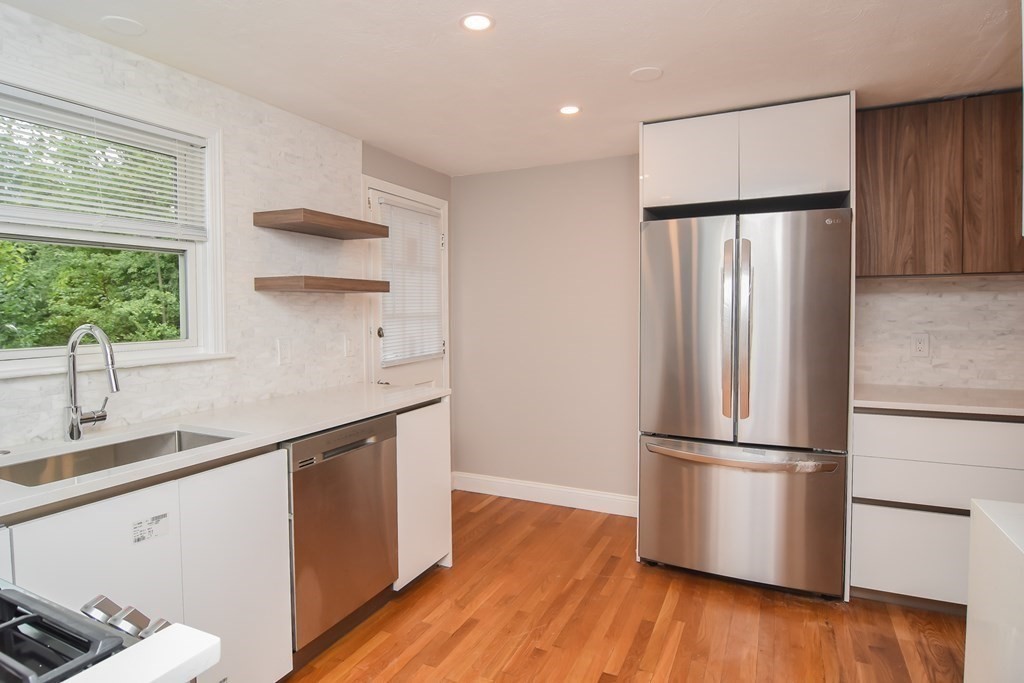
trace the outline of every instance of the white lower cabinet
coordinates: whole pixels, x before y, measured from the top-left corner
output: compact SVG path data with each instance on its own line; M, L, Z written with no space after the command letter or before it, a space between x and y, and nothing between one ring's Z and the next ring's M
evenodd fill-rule
M283 449L179 480L181 511L181 559L185 624L222 638L221 661L199 678L200 683L227 683L274 682L292 669L287 464Z
M285 451L280 450L172 481L12 526L15 582L21 587L75 610L100 593L122 606L133 605L149 617L178 622L221 637L221 662L198 679L203 683L273 683L291 671L291 610L288 511L288 475Z
M967 576L970 518L965 516L854 503L853 507L851 584L856 587L953 603L967 604Z
M895 415L855 414L853 433L853 497L850 586L960 604L967 602L967 576L970 518L965 514L974 498L1024 502L1024 455L1019 445L1024 438L1024 424L1004 422Z
M11 550L11 533L9 528L0 528L0 579L13 583L13 558Z
M399 576L393 586L398 591L436 563L451 567L452 538L450 406L446 398L441 402L397 415L398 536Z
M854 497L968 510L972 499L988 499L1024 503L1024 469L988 467L861 456L854 456Z
M169 482L13 526L14 578L19 586L76 611L84 604L99 594L105 595L123 607L132 605L151 618L164 618L173 622L183 622L180 528L178 482Z

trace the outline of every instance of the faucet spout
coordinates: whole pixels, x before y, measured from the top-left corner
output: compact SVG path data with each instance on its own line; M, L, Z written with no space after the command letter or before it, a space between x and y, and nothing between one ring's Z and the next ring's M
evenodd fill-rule
M102 408L97 411L83 411L78 402L77 379L77 350L80 342L86 336L92 336L101 347L111 392L115 393L119 391L119 382L115 365L113 350L108 337L100 327L92 324L83 324L73 331L68 341L67 352L68 422L66 436L67 440L79 440L82 434L81 425L103 421L107 418L107 412Z

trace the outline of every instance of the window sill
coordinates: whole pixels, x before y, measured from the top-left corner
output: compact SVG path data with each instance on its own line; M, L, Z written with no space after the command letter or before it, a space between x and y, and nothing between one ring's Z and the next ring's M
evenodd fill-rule
M126 357L122 360L115 351L115 365L118 370L123 369L233 359L236 355L228 353L196 352L186 352L156 356ZM66 357L45 358L46 363L30 365L24 361L7 361L0 364L0 380L51 375L62 375L67 373ZM104 366L97 352L95 355L84 356L78 355L78 373L104 370ZM8 363L17 367L4 367Z

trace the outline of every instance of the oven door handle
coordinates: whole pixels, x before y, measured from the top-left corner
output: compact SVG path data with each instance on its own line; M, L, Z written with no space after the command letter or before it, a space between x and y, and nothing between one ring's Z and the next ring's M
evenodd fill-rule
M757 461L723 458L674 449L648 443L646 447L649 452L695 463L722 466L752 471L769 472L780 472L796 474L806 474L834 472L839 465L834 462L814 460L780 461Z

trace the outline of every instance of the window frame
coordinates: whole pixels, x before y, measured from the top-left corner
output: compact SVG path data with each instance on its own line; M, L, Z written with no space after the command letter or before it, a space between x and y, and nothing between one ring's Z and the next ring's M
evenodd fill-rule
M0 84L68 101L71 105L95 109L138 121L142 127L149 125L204 139L206 143L206 241L160 238L39 224L35 219L0 223L0 236L12 239L44 240L50 242L108 247L137 247L184 253L183 297L187 336L180 340L116 343L114 349L117 367L122 368L208 360L232 357L225 352L222 192L222 134L220 128L208 122L167 110L165 106L28 69L10 65L0 65ZM66 373L66 347L36 347L31 349L0 349L0 379ZM99 349L89 344L80 348L80 369L85 371L102 367Z

